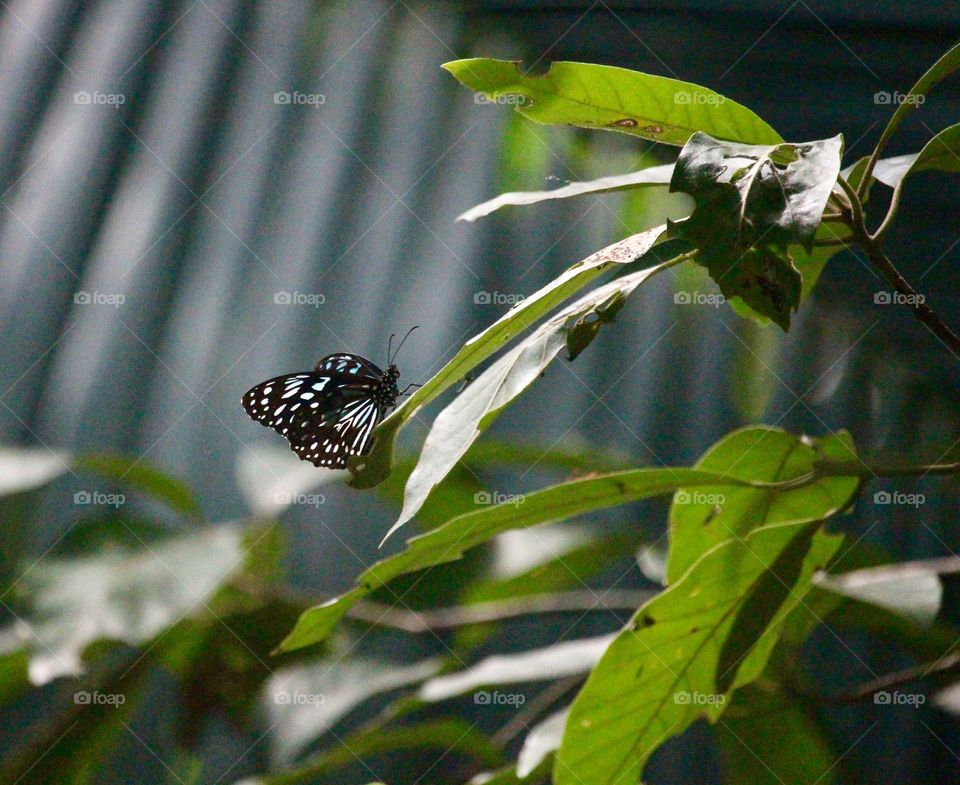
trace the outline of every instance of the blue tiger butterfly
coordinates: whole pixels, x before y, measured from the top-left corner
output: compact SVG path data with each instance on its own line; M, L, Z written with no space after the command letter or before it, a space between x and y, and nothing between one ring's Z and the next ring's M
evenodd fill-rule
M260 383L244 394L241 401L244 409L252 419L275 430L287 439L291 448L301 459L323 468L344 469L349 456L364 454L369 447L373 430L406 391L400 392L396 385L401 373L393 361L414 326L406 335L391 359L388 346L388 363L385 372L365 357L348 353L335 353L320 359L313 371L282 375Z

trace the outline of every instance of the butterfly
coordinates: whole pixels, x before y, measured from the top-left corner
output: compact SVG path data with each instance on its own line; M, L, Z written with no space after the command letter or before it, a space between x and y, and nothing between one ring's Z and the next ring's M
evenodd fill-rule
M292 450L302 459L322 468L344 469L349 456L364 454L370 445L373 431L396 402L413 384L400 393L397 384L400 372L393 360L414 327L406 335L391 359L389 345L387 367L385 371L363 356L349 353L335 353L322 358L311 372L285 374L260 383L245 393L240 401L251 418L286 437Z

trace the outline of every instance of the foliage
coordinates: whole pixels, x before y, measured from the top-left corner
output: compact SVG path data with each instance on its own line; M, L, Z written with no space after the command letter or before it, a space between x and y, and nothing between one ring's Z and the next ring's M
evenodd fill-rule
M911 174L925 170L958 171L959 125L939 132L914 156L880 157L911 105L899 104L870 156L841 169L842 136L790 143L750 110L698 85L607 66L559 61L543 74L525 74L512 62L473 58L444 65L460 82L491 99L509 98L524 119L615 131L681 148L675 163L541 192L503 194L462 215L471 222L506 206L658 187L691 195L691 215L618 241L573 265L464 344L449 362L378 426L373 452L351 461L352 486L372 490L401 511L386 536L415 519L422 530L396 552L362 571L351 589L318 604L287 586L278 518L287 499L330 481L283 455L246 456L239 472L251 513L247 522L206 523L187 483L124 455L74 455L8 448L0 452L0 491L8 502L29 502L74 471L88 473L166 509L163 525L125 511L86 521L35 564L24 557L4 604L9 624L0 631L0 704L15 709L42 693L44 705L0 763L0 782L95 782L141 707L157 689L173 690L187 717L174 744L182 755L168 772L181 782L200 780L197 753L209 724L225 720L238 729L269 728L255 783L274 785L381 776L369 763L428 750L443 762L443 782L606 784L641 782L647 762L666 742L706 719L722 753L724 776L731 782L837 782L828 725L814 708L870 698L885 687L958 671L957 630L941 619L942 573L957 570L956 559L897 564L841 533L840 520L878 478L960 474L959 464L898 465L862 456L845 430L812 437L758 424L724 435L690 467L638 467L604 452L563 453L477 439L559 354L573 363L652 277L679 265L700 265L754 330L771 321L786 332L833 254L857 246L898 293L916 295L881 246ZM825 694L801 665L802 655L826 619L835 628L882 639L913 665L841 695ZM456 469L463 456L486 469L515 470L537 463L555 482L520 497L480 501L478 480ZM605 631L502 654L500 637L528 633L538 617L603 612ZM416 414L476 371L435 418L416 458L394 461L395 440ZM669 502L665 563L637 521L657 498ZM457 701L472 693L474 705L512 704L513 716L499 730L469 719ZM443 644L439 655L406 660L390 655L395 637L424 635ZM923 96L960 66L960 46L932 66L908 95ZM960 341L922 298L906 301L919 320L956 352ZM867 228L867 198L877 182L892 189L889 208L875 231ZM497 546L530 542L537 558L512 569L497 569ZM655 579L644 591L620 591L604 570L626 566ZM771 725L790 738L772 743Z

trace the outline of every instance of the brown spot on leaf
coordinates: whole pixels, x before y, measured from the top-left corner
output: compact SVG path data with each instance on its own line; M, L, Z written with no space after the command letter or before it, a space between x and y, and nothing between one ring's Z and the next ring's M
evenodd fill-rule
M657 125L649 125L643 128L644 131L653 134L663 134L663 128Z
M623 118L609 123L610 128L611 127L632 128L637 127L638 123L635 119L631 118Z

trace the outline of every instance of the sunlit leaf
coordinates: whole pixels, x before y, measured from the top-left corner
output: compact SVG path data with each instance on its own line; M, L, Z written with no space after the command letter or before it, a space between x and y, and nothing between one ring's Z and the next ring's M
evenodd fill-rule
M681 147L695 131L704 131L718 138L757 144L777 144L783 140L774 130L749 109L709 89L683 81L610 66L564 61L553 62L545 73L524 75L517 62L482 58L450 61L442 66L466 86L497 103L512 103L523 115L538 123L572 125L617 131Z

